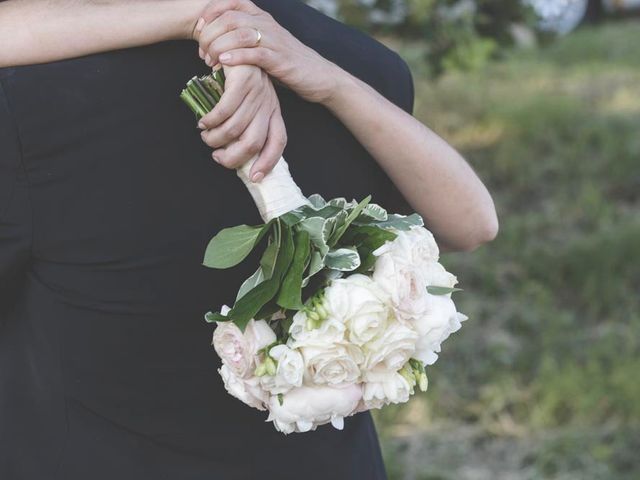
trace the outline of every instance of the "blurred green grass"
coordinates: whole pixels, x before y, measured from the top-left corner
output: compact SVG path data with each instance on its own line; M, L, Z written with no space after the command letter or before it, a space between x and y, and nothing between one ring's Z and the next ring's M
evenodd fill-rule
M457 296L459 309L470 317L464 328L446 342L439 362L429 370L430 390L407 405L383 411L376 418L391 479L439 480L532 479L640 479L640 298L640 57L638 50L640 23L621 22L582 29L543 48L513 51L500 61L476 73L449 73L437 82L428 79L421 45L388 40L411 63L416 85L416 115L461 150L493 193L502 227L497 241L472 253L445 255L442 261L458 276L465 291Z

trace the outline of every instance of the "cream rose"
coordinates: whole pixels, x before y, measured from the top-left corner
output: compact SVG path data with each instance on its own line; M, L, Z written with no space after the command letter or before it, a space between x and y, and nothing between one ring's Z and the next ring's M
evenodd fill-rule
M243 333L233 322L219 322L214 332L212 342L216 352L222 360L233 372L237 376L244 378L252 375L255 368L255 357L258 351L276 341L276 335L264 320L256 321L251 319ZM221 310L226 313L225 309Z
M360 376L360 371L359 364L361 364L364 358L361 350L357 346L346 343L321 346L308 345L300 347L300 351L303 357L306 368L306 374L309 381L318 384L327 384L332 385L356 382Z
M302 384L305 367L302 355L299 351L292 349L285 345L276 345L270 349L269 355L277 361L276 375L272 376L266 375L260 378L262 386L272 394L284 393L295 387L300 387Z
M320 386L304 386L292 389L282 396L282 405L277 396L271 396L269 403L269 413L268 421L273 421L276 429L286 434L294 432L303 432L315 430L317 426L331 422L335 428L343 429L343 418L354 413L362 397L362 387L358 384L347 384L331 386L324 385Z
M397 372L382 368L377 368L366 373L366 380L363 384L363 404L366 409L378 409L390 403L396 404L408 401L411 391L411 387L405 378Z
M356 345L362 345L376 337L385 329L390 313L390 303L388 295L369 277L361 274L355 274L343 279L334 280L325 291L325 305L331 318L336 319L347 326L347 337L350 342Z
M437 359L441 348L441 344L454 332L461 328L461 322L467 319L466 316L456 311L455 304L449 296L445 295L428 295L428 307L425 312L414 324L419 336L416 346L416 351L413 357L428 365L434 364Z
M422 316L428 307L427 302L427 286L453 287L457 282L456 277L446 271L442 265L437 262L438 256L437 246L430 232L422 228L415 228L407 232L398 232L398 236L395 240L384 245L373 253L378 256L372 278L390 297L396 317L400 320L410 322Z
M397 322L390 324L381 336L363 347L366 357L363 367L366 371L377 368L382 368L386 370L397 371L414 355L418 338L418 333L411 327L403 323Z
M218 371L224 382L225 388L229 394L235 397L251 407L261 410L266 410L265 405L268 401L269 397L268 393L261 388L259 377L254 377L242 378L237 376L228 365L224 364Z
M374 252L375 256L388 255L395 258L397 262L410 264L420 268L425 264L439 261L439 248L431 232L422 227L415 227L405 231L393 231L397 235L394 240L386 243Z
M436 286L452 288L457 284L457 277L449 272L439 263L434 262L425 265L421 268L420 272L427 286Z
M304 311L299 311L294 315L292 324L289 330L290 338L288 344L294 348L297 344L312 345L324 345L342 342L345 336L346 326L342 322L335 318L328 318L322 321L319 327L310 329L307 326L307 317Z

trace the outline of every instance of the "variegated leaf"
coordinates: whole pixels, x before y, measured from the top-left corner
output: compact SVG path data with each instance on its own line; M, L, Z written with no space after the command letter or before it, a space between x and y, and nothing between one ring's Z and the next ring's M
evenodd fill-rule
M346 247L333 250L328 252L325 258L325 265L332 269L342 271L352 271L358 268L361 263L360 257L355 247Z

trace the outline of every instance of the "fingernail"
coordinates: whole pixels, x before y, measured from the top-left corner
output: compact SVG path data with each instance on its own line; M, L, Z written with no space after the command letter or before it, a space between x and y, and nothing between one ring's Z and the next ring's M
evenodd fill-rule
M231 59L231 55L232 54L224 52L226 53L222 53L219 57L219 60L222 62L228 61Z
M205 21L204 18L199 18L195 27L195 31L200 32L204 26L205 25Z
M202 130L203 130L207 129L206 125L202 122L200 121L198 124L198 128Z
M212 66L212 62L211 57L209 54L206 54L205 58L205 62L208 66Z
M259 183L264 178L264 174L261 172L256 172L252 177L252 182L255 183Z
M220 163L220 160L215 153L215 151L212 155L213 160L217 163Z
M203 52L202 48L199 48L198 53L200 58L203 59L204 59L205 55L204 50Z

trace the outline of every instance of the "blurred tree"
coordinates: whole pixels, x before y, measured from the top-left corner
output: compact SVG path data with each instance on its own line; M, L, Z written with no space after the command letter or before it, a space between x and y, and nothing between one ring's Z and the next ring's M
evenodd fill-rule
M514 43L513 30L515 26L526 26L532 29L535 23L535 16L530 8L523 2L511 0L310 0L313 6L339 18L349 24L368 31L389 33L415 39L424 38L428 44L428 60L433 74L438 75L447 70L471 70L479 68L486 64L488 60L499 55L501 48L509 46Z

